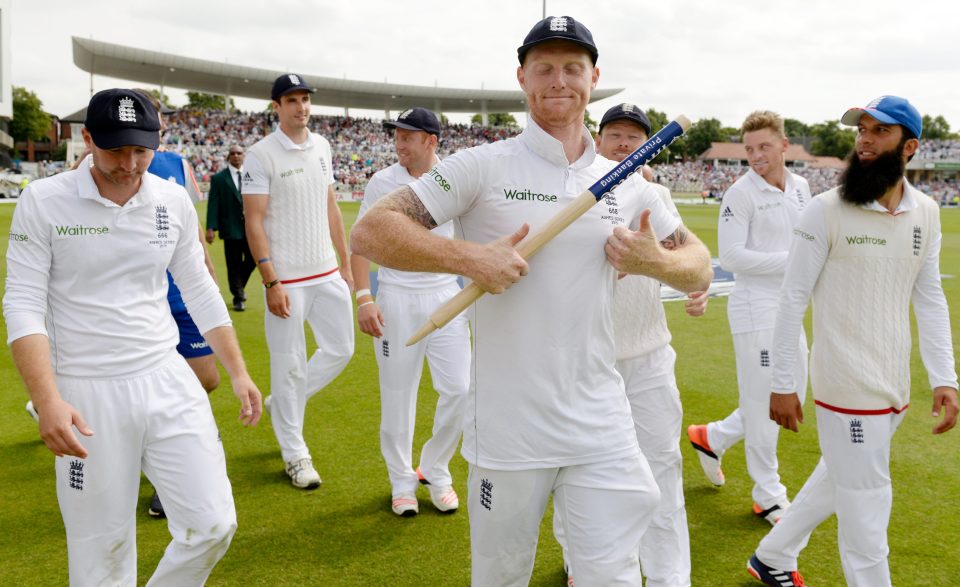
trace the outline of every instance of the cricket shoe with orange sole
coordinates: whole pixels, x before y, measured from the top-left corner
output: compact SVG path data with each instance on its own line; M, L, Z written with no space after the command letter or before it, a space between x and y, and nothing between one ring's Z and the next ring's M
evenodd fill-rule
M722 453L717 453L711 449L708 439L707 425L690 425L687 430L687 435L692 445L697 451L701 467L705 475L713 485L719 487L725 485L725 478L721 466L721 459Z
M768 566L759 560L755 553L749 560L747 564L747 569L750 575L766 585L773 587L807 587L802 576L797 570L789 571L779 570Z
M777 504L765 509L757 503L753 503L753 513L757 516L767 521L772 525L776 525L785 514L790 505L790 501L784 501L784 502Z

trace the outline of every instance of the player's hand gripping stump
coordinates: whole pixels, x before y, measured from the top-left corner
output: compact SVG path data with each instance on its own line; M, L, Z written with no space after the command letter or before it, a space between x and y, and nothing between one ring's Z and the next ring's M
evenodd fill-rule
M545 245L621 183L655 157L688 129L691 123L686 117L681 115L668 124L621 162L617 166L571 202L539 229L519 243L515 250L527 261ZM406 342L407 346L413 345L435 330L442 327L472 304L486 292L472 282L449 301L432 313L425 324Z

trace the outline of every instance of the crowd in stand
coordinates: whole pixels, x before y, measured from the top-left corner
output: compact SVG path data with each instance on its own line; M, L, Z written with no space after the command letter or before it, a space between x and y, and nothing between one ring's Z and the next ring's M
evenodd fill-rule
M230 145L237 144L248 147L273 130L276 124L276 116L269 112L253 113L228 113L221 111L196 111L183 109L167 117L168 128L163 137L166 148L181 153L190 160L200 181L206 181L226 164L225 155ZM321 115L312 117L311 129L327 138L331 144L335 177L341 189L358 193L363 191L368 179L377 171L396 161L391 134L384 130L381 121L365 118ZM654 165L655 179L675 192L694 193L720 199L725 191L747 170L747 166L735 165L716 166L699 160ZM512 137L521 131L517 127L482 127L477 125L449 124L443 128L438 154L443 157L465 148ZM922 141L919 159L960 160L960 140ZM809 167L794 170L807 179L814 194L829 190L837 184L838 169ZM956 181L921 182L918 187L943 203L949 203L959 194Z
M920 144L920 149L915 158L929 160L949 160L960 161L960 140L922 140Z
M656 181L668 187L675 192L691 192L719 199L732 184L749 169L744 165L727 165L715 166L706 162L690 161L665 164L654 165L654 176ZM811 193L816 194L829 190L836 185L839 170L832 168L816 168L808 167L791 169L796 173L807 179L810 185Z
M199 180L206 181L226 164L225 155L230 145L237 144L248 147L273 130L277 118L271 113L228 113L221 111L196 111L182 110L167 117L168 128L163 137L164 147L188 157ZM396 161L391 135L383 129L381 121L364 118L337 116L312 116L310 129L327 138L331 142L335 178L339 184L349 190L362 190L371 175ZM445 126L437 154L443 157L465 148L514 136L520 132L518 128L486 128L474 125L453 124Z

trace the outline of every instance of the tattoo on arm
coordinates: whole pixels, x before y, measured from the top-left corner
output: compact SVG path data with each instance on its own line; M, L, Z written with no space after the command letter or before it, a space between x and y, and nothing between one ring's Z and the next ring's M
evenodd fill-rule
M681 224L673 234L672 234L659 242L665 249L672 250L678 249L684 245L687 239L688 235L687 231L683 225Z
M410 187L404 186L392 194L390 198L390 208L403 214L429 229L435 228L437 224L430 213L416 194Z

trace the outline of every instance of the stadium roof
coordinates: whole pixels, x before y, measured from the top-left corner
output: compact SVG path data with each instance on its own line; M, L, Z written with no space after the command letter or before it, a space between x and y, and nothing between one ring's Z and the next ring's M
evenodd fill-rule
M76 37L72 37L74 63L83 71L143 83L235 97L268 99L273 81L285 71L261 69L192 58ZM463 89L372 82L325 77L303 73L303 78L317 90L311 99L314 105L390 111L398 111L417 106L430 108L439 112L522 112L526 110L525 94L520 91ZM593 90L591 101L601 100L621 92L622 88Z

